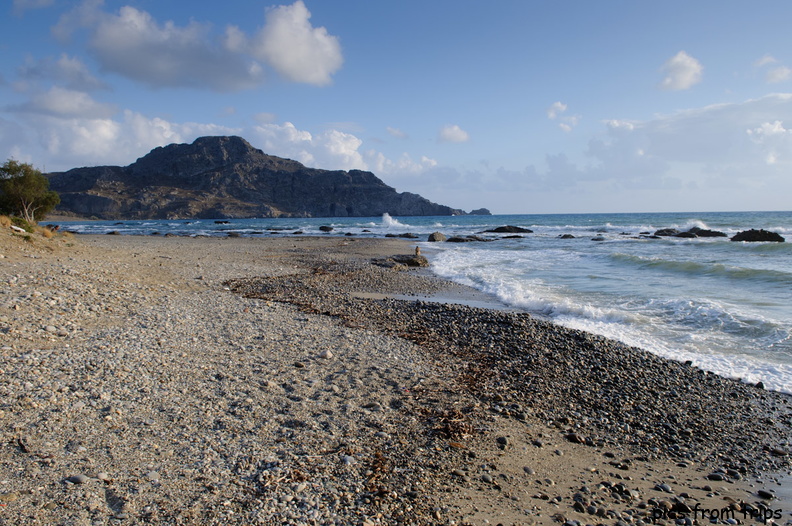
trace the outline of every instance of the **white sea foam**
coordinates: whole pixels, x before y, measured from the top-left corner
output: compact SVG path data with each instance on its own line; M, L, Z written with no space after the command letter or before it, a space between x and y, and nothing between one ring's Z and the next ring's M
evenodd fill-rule
M395 219L387 213L382 214L382 226L387 228L394 227L405 227L410 225L402 223Z

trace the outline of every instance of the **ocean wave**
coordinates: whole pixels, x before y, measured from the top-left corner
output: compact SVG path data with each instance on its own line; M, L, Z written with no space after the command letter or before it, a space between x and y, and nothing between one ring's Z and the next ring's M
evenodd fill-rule
M613 253L608 256L618 263L636 266L641 268L666 271L695 277L710 276L727 278L731 280L746 281L758 281L792 286L792 273L779 270L730 266L721 263L675 260L667 259L660 257L651 257L621 253Z

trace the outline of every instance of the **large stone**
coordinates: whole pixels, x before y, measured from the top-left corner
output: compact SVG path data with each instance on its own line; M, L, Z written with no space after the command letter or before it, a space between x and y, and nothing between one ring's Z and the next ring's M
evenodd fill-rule
M447 240L447 237L443 234L439 232L433 232L435 233L431 233L428 237L428 241L431 242L443 242Z
M521 227L510 225L498 227L489 230L485 230L484 233L532 233L533 231L529 229Z
M759 242L785 242L785 239L780 234L760 229L759 230L753 229L740 232L732 237L730 241Z

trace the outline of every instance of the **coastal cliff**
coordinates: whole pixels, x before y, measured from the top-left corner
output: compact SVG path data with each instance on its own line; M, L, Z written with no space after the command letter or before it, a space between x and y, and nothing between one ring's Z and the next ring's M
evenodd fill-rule
M191 144L174 144L157 148L127 167L109 166L76 168L68 171L48 174L51 189L58 191L61 197L59 212L79 216L106 219L179 219L202 218L292 217L371 217L387 213L394 216L465 215L464 211L434 203L416 194L406 192L400 193L369 172L357 170L333 171L309 168L296 161L267 155L241 137L200 137Z

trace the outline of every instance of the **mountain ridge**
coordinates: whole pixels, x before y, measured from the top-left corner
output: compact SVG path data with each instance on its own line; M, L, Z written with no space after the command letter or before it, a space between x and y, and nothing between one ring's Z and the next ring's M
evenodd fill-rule
M325 170L306 167L297 161L268 155L237 136L200 137L190 144L173 144L155 148L128 166L104 166L75 168L67 171L46 174L50 181L50 188L59 192L62 201L55 212L102 219L190 219L267 217L372 217L387 213L393 216L438 215L466 215L464 211L435 203L410 192L399 193L370 172L357 170Z

